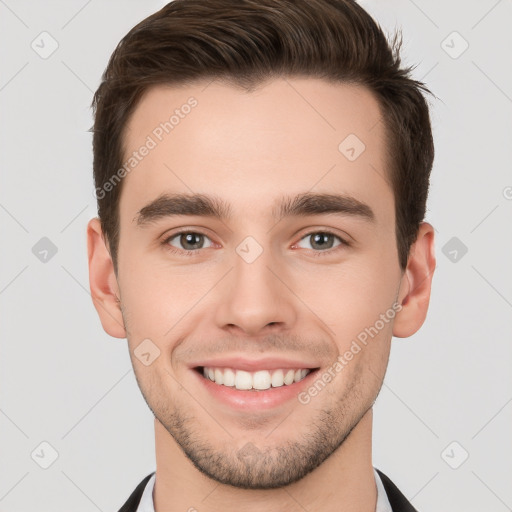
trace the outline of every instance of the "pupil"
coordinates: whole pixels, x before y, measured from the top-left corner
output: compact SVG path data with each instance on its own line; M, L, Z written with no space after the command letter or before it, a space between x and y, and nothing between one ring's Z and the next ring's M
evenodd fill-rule
M189 233L182 236L185 240L184 246L187 246L187 244L192 245L200 245L202 235L194 233ZM196 239L199 238L199 241L194 242L194 239ZM194 247L192 248L196 248L198 247Z
M329 249L332 244L325 244L326 239L327 239L332 236L328 233L318 233L313 236L314 241L313 246L316 245L320 245L320 248L324 248L328 245ZM322 245L322 241L324 242Z

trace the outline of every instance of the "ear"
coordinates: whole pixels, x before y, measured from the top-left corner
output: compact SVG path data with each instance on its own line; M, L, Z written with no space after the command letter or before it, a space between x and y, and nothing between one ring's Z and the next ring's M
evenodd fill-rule
M113 263L102 232L100 220L98 218L94 218L89 221L87 228L88 261L89 269L89 282L92 300L100 318L104 330L110 335L117 338L126 338L126 332L118 298L119 296L119 290L116 276L114 270Z
M400 285L398 302L403 306L395 317L393 329L393 337L408 337L417 332L424 322L427 314L431 291L431 284L436 264L434 241L434 229L429 223L421 222L417 238L411 247L407 265Z

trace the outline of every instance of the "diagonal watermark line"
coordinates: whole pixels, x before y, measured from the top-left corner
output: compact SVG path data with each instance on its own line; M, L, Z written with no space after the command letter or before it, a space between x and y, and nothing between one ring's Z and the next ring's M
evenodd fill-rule
M439 28L439 26L435 23L433 19L427 15L427 13L416 4L413 0L409 0L409 2L415 6L436 28L440 29Z
M61 235L79 216L89 207L89 206L90 205L86 205L68 224L60 231Z
M103 395L72 427L61 437L61 440L65 439L69 434L72 431L78 426L98 404L118 385L132 370L131 366L130 369L125 372Z
M416 412L391 389L390 386L383 382L383 386L385 386L403 405L422 423L435 437L439 439L439 436ZM377 375L370 369L370 370L377 378Z
M28 472L24 475L0 498L0 501L2 501L19 483L30 473Z
M85 497L101 512L103 512L103 511L86 493L69 477L62 469L61 472Z
M470 234L474 232L492 213L499 207L499 204L498 204L473 228L470 232Z
M438 61L418 80L421 82L439 65L439 61Z
M231 437L233 437L233 436L202 404L183 386L175 377L171 375L167 369L165 369L166 373L188 394L213 420Z
M286 487L282 487L282 488L295 503L301 507L303 511L309 512L308 509L307 509L293 496Z
M215 81L215 78L213 79L207 83L207 85L200 91L203 92L204 92L206 88L210 85Z
M289 414L286 415L284 419L275 426L265 437L265 439L269 437L276 429L282 425L287 418L293 413L293 409Z
M301 94L289 81L285 79L285 80L290 87L310 106L334 131L336 131L336 129L319 111Z
M0 290L0 294L2 294L17 278L27 269L29 265L26 265L7 285L6 284L2 290Z
M512 303L503 295L498 290L494 285L481 274L472 264L471 266L476 273L495 291L508 305L512 307Z
M499 87L497 83L487 74L473 61L471 61L474 66L494 85L510 102L512 102L512 98L506 94L501 87Z
M0 0L0 3L6 7L26 28L29 28L29 26L24 22L22 18L18 15L6 4L4 0Z
M91 295L90 291L77 280L65 267L61 265L61 266L66 273L85 291L89 296Z
M335 163L319 178L307 192L309 192L321 181L335 168L337 164Z
M0 86L0 92L15 78L22 72L29 63L28 61L9 79L1 88Z
M511 398L482 426L477 432L473 435L472 440L484 430L501 412L512 400L512 398Z
M29 233L29 232L14 215L12 215L1 203L0 206L15 222L27 233Z
M496 7L500 4L502 0L498 0L480 19L471 27L472 30L482 22Z
M194 192L189 185L185 183L175 172L169 165L164 162L164 164L163 165L180 181L184 186L188 188L188 189L191 193L195 193Z
M94 92L84 80L74 71L63 61L61 59L61 63L78 79L90 92L94 94Z
M10 418L2 409L1 410L0 408L0 413L1 413L18 429L28 440L29 436Z
M391 185L385 175L384 173L384 175L380 172L378 170L372 163L367 164L372 168L372 169L383 181L386 185Z
M372 130L375 129L376 126L383 122L382 116L379 116L379 118L368 130L368 132L374 131Z
M211 491L207 493L205 497L201 500L201 503L203 503L206 499L210 497L210 496L220 485L218 482Z
M70 19L61 27L61 30L65 28L73 19L75 19L92 0L88 0Z
M416 496L421 492L438 476L439 472L437 472L418 490L410 499L409 497L409 501L413 501Z
M305 307L319 319L334 336L336 336L336 334L319 316L289 287L275 272L273 272L271 268L267 266L268 270L291 292L294 296L300 300Z
M431 270L433 271L429 271L425 277L416 285L409 291L409 294L413 293L416 290L428 279L430 278L430 276L434 274L438 266L437 261L434 269Z
M205 298L218 283L234 268L232 267L205 293L201 298L200 298L184 313L164 335L165 336L167 336L172 329L201 301Z
M507 509L507 510L512 511L512 507L511 509L508 504L503 501L503 499L498 496L496 492L489 487L473 470L471 471L480 482L497 498Z

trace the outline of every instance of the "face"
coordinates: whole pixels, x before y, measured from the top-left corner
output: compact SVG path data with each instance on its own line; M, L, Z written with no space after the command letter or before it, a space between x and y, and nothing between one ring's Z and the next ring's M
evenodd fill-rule
M316 79L279 79L267 83L250 93L219 82L183 87L156 87L147 92L131 117L125 135L126 160L137 150L137 162L125 177L120 202L120 235L117 283L122 315L136 376L143 395L155 416L198 469L215 480L244 488L275 488L299 480L335 452L373 404L384 378L402 278L396 244L393 193L386 177L384 129L378 104L370 92L359 86L332 84Z

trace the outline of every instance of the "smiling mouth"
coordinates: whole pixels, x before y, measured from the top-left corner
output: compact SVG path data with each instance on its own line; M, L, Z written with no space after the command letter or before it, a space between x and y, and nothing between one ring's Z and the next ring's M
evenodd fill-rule
M319 369L317 368L313 369L309 368L262 370L251 372L229 368L223 368L202 366L195 369L200 375L218 385L229 387L239 390L254 391L259 391L291 385L301 381L309 374Z

